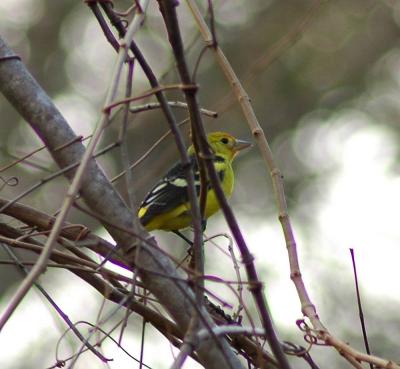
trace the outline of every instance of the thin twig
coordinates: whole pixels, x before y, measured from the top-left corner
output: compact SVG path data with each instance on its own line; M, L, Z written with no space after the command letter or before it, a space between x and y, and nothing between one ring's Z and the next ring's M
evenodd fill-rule
M241 318L240 313L245 306L243 298L243 285L252 283L250 282L242 281L240 270L239 263L234 252L233 245L233 240L231 236L225 233L221 233L206 238L204 243L209 242L214 246L218 248L223 254L230 258L233 264L236 275L237 281L229 281L225 279L224 280L226 284L237 284L237 294L239 303L237 308L233 315L234 320L241 324ZM213 240L220 236L227 238L228 242L228 248L229 254ZM246 312L250 320L251 321L250 313ZM209 279L206 275L204 279Z
M121 105L136 101L141 100L150 96L155 95L161 92L171 90L180 90L184 91L188 89L195 89L198 87L194 85L171 84L170 85L160 86L156 86L149 90L144 92L138 96L125 98L114 102L104 107L105 112L111 112L115 108Z
M97 1L87 1L88 6L90 7L98 22L105 36L108 41L112 46L116 52L118 52L120 46L117 40L113 34L109 29L105 20L102 16L100 9L98 7Z
M146 270L154 276L158 276L178 281L186 283L189 282L185 279L180 277L173 277L164 273L152 270ZM191 301L192 305L196 312L200 317L200 318L204 323L204 318L201 311L199 306L192 300ZM87 212L93 216L93 217L98 218L105 224L111 223L106 220L101 218L97 215L88 211L88 210L81 207L75 204L76 207ZM112 227L118 228L127 233L132 235L132 231L128 230L129 229L124 229L120 226L113 224ZM159 250L167 256L177 264L178 264L178 260L175 260L172 256L167 254L164 250ZM147 242L151 244L152 241L146 240L143 239L143 242ZM227 284L227 285L235 294L235 291ZM225 283L225 281L220 280L219 283ZM135 235L140 239L142 237L139 235ZM250 315L249 316L250 323L252 321ZM143 271L143 267L139 268ZM215 277L214 279L209 279L215 281ZM107 256L104 258L107 259ZM187 272L191 271L186 270ZM208 291L208 293L212 293ZM201 277L196 277L199 278Z
M150 147L146 152L142 154L140 158L135 161L134 163L129 166L129 170L134 168L141 163L157 148L159 144L163 141L171 134L172 134L171 130L169 130L163 134L160 138L156 140L156 142L152 145ZM124 170L116 176L111 179L112 183L118 180L127 173L126 172L125 170ZM185 124L190 120L186 119L178 123L178 127L179 127L184 124Z
M56 172L52 173L52 174L41 179L35 184L29 188L22 192L11 200L9 201L0 208L0 213L5 212L8 207L20 200L40 187L46 183L60 176L65 175L69 172L78 167L81 161L75 162L68 165ZM117 141L100 150L93 155L93 157L98 157L102 155L116 147L120 145Z
M133 107L130 107L129 111L132 113L137 113L150 110L158 109L162 108L161 107L160 103L155 102L151 102L142 105L138 105ZM168 105L174 108L178 108L187 110L188 108L187 104L183 102L179 101L168 101ZM202 108L201 107L200 112L204 115L213 118L217 118L219 114L215 111L210 110Z
M99 330L104 336L100 341L99 346L104 340L108 338L109 339L117 345L124 353L137 362L139 362L139 360L137 359L132 355L125 349L111 336L111 332L107 332L104 330L100 328L96 327L92 324L88 322L84 321L79 321L75 323L75 327L76 326L80 324L85 324ZM66 330L63 335L60 339L57 344L56 352L57 358L57 362L55 366L49 368L47 369L54 368L58 367L57 368L65 366L65 362L71 360L73 360L69 367L70 368L73 366L76 359L81 353L85 351L85 349L80 352L76 353L68 358L63 360L59 359L58 358L58 352L60 343L63 338L68 332L70 330ZM145 364L142 364L147 368L152 369L151 367Z
M0 168L0 173L14 166L19 163L24 161L28 158L45 149L46 149L46 145L44 145L26 154L21 157L17 157L16 160ZM78 136L69 142L54 149L54 151L57 151L62 149L76 142L80 141L82 142L88 138L88 137L84 139L82 136Z
M367 354L371 355L366 328L363 311L360 294L359 288L357 271L356 266L354 251L351 247L350 252L351 256L354 275L355 285L356 291L357 301L359 312L359 317L361 325L364 342L365 347ZM374 369L371 363L370 364L369 363L370 369Z
M144 355L145 339L146 321L143 317L142 319L142 324L141 337L140 354L139 365L139 369L143 369L142 368L144 364L143 363Z
M122 124L120 129L119 140L117 140L121 142L121 149L120 151L122 164L126 173L125 180L126 189L128 194L128 203L130 208L136 213L136 201L133 184L133 177L132 173L129 169L129 153L128 146L129 148L127 131L128 129L128 121L130 104L127 102L124 107ZM132 91L133 76L134 68L134 61L129 59L128 64L128 74L126 84L125 95L127 98L131 95ZM138 229L134 227L135 230Z

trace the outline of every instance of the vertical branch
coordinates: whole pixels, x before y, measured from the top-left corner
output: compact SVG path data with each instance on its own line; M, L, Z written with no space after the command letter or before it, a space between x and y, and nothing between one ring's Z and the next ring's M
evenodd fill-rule
M197 89L183 89L188 106L192 125L196 130L197 137L200 151L199 156L201 160L204 160L209 178L226 219L241 252L249 280L252 283L250 289L253 294L261 319L263 325L265 329L267 338L272 350L283 369L288 369L290 366L275 332L268 309L266 300L262 290L262 285L259 280L253 261L253 257L250 253L233 213L227 202L212 160L213 154L208 145L196 96ZM178 4L165 0L158 0L160 8L168 33L168 37L173 50L179 74L182 81L185 85L192 85L193 81L191 80L184 53L184 49L175 7Z
M124 106L122 126L121 127L118 141L121 143L121 159L122 163L125 173L125 181L127 193L128 193L129 206L136 214L136 200L135 195L133 189L133 179L132 172L129 167L130 163L129 159L128 140L127 133L129 112L130 105L128 101ZM125 97L128 98L132 95L132 89L134 66L134 60L132 59L128 61L128 73L126 83Z

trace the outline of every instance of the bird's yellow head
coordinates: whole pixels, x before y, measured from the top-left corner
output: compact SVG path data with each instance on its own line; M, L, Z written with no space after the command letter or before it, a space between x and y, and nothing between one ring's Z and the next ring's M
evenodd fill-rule
M238 152L251 146L251 143L246 141L240 140L236 138L230 134L225 132L213 132L207 135L207 139L211 148L215 154L222 156L230 161L236 156ZM188 150L189 154L195 153L194 152L193 144Z

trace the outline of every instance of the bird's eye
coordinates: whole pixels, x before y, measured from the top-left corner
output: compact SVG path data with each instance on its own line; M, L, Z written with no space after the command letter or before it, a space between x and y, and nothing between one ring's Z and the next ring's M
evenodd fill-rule
M227 137L226 139L225 137L221 139L221 142L224 144L228 144L229 141Z

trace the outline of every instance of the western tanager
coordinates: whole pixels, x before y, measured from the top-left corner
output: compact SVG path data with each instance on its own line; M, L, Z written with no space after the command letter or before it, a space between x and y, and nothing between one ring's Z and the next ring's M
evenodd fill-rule
M187 183L184 170L181 163L176 163L167 173L152 189L146 196L139 209L138 215L142 224L150 231L157 229L168 231L176 231L187 227L191 225L190 206L188 202L188 198ZM231 196L234 185L234 173L232 167L232 161L240 151L250 146L249 142L237 139L228 133L222 132L214 132L207 135L207 138L214 155L213 159L215 168L219 176L223 190L227 198ZM205 211L205 217L206 219L215 213L219 210L219 204L211 185L207 183L207 193ZM193 145L188 148L188 152L194 169L195 184L198 197L200 190L200 177L199 173Z

